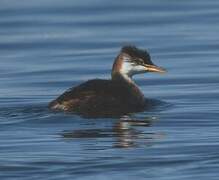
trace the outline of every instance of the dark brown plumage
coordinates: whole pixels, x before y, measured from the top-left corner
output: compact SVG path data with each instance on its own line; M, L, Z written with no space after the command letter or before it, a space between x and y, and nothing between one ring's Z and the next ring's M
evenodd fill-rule
M133 97L134 87L128 87L127 83L122 83L119 81L104 80L98 79L90 80L74 88L71 88L49 104L50 109L62 109L62 105L64 105L63 110L70 112L75 112L85 116L95 117L102 116L108 117L109 116L116 116L133 112L140 111L144 109L144 104L142 103L139 104L136 100L137 97Z

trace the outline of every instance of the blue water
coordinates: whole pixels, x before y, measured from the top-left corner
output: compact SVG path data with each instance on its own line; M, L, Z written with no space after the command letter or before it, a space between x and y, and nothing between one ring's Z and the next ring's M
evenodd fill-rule
M219 35L219 1L211 0L194 0L176 1L162 0L135 1L79 0L70 1L66 0L0 0L0 7L0 176L0 180L25 180L96 179L123 179L186 180L190 179L209 180L217 180L219 175L219 100ZM133 44L149 51L155 64L164 67L169 71L166 75L152 74L137 75L135 79L147 98L155 99L161 102L154 109L120 118L96 119L86 119L73 114L53 113L47 109L47 104L68 88L92 78L110 78L110 72L113 61L123 44Z

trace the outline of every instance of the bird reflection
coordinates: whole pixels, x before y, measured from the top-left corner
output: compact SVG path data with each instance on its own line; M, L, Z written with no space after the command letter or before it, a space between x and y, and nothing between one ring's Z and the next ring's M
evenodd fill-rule
M74 139L81 138L79 139L86 138L84 139L103 138L113 138L113 145L111 145L115 148L124 148L137 147L141 145L151 146L152 145L154 140L162 137L160 133L149 132L145 132L145 128L146 128L152 124L152 122L157 118L153 117L136 118L132 118L128 116L123 116L112 127L113 128L90 129L84 129L71 131L67 131L63 133L62 132L62 137L66 139Z

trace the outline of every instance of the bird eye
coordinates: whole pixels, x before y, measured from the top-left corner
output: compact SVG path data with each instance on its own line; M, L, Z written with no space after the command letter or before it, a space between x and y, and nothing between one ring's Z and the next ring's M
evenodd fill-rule
M139 57L138 61L140 65L141 63L141 65L145 63L144 62L142 58L141 60Z

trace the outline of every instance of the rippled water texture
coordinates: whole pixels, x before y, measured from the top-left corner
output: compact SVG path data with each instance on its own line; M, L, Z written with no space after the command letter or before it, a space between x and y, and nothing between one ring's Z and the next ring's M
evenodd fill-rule
M0 175L0 179L30 180L37 179L49 180L72 179L140 179L181 180L195 179L204 180L217 180L219 175L219 120L219 80L218 76L219 68L218 58L219 54L219 1L211 0L194 0L176 1L160 0L136 1L78 0L71 1L65 0L25 0L21 1L13 0L0 0L0 7ZM73 114L53 113L47 109L47 104L53 99L70 87L93 78L110 78L111 64L123 44L134 44L139 47L148 49L155 64L167 68L169 73L165 75L151 74L140 75L135 78L146 97L153 99L159 102L155 108L144 112L118 118L96 119L86 119Z

